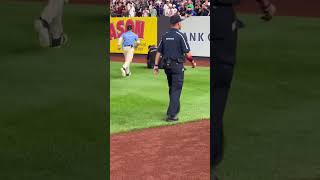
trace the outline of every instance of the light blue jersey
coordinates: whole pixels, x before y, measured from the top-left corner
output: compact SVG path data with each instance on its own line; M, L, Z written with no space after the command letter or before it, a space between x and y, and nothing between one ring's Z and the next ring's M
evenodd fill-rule
M134 43L139 40L137 35L131 31L128 31L124 33L121 35L121 39L122 37L123 39L122 47L129 46L134 46Z

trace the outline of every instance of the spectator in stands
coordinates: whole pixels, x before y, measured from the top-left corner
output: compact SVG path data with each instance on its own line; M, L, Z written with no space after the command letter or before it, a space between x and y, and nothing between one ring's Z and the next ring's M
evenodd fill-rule
M113 0L110 8L111 16L116 17L136 17L147 16L147 11L148 11L149 16L171 16L178 13L180 15L185 17L192 16L210 16L210 0ZM145 10L146 6L148 10Z
M173 14L177 14L178 11L175 4L173 4Z
M183 2L182 1L178 7L178 13L179 15L184 17L186 15L185 11L186 13L186 9Z
M169 4L169 8L167 16L171 17L172 16L176 13L175 12L173 8L173 5L171 4Z
M165 16L169 16L169 7L170 5L169 0L166 0L166 2L163 6L163 15Z
M148 13L150 13L147 7L144 7L144 9L142 13L142 17L149 17L150 14Z
M154 5L154 1L149 1L149 5L148 3L149 7L148 8L150 12L151 10Z
M200 10L198 15L201 16L210 16L210 12L207 5L203 4L202 3L202 8Z
M135 7L133 3L129 2L131 3L128 3L129 7L128 6L129 17L135 17L136 13L135 11Z
M117 13L119 16L123 16L125 12L125 7L124 3L121 2L118 4Z
M150 10L150 16L152 17L156 17L157 15L157 11L155 6L152 6Z
M192 8L193 7L187 6L186 15L186 17L194 16L198 15L196 13Z
M195 5L194 10L197 15L199 15L202 8L202 4L201 4L200 0L196 0L196 1Z
M188 2L187 8L191 8L194 12L194 7L193 2L194 1L190 0Z

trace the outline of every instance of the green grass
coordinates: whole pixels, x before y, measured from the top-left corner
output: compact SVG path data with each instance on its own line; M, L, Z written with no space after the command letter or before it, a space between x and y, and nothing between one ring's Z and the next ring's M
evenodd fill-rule
M238 61L234 80L225 116L226 152L224 160L217 172L223 180L313 180L320 179L320 141L320 113L319 109L320 95L320 70L320 55L319 51L320 43L320 19L289 17L276 17L272 22L266 23L260 22L257 16L243 15L239 17L246 23L246 28L239 31Z
M42 49L38 47L37 36L33 29L33 20L38 18L43 4L35 3L1 3L0 10L0 15L4 21L1 27L0 88L0 140L1 144L0 153L0 180L71 180L106 179L107 175L106 160L107 151L106 146L106 125L108 82L107 64L105 53L106 46L105 7L78 5L67 5L65 11L65 32L69 35L70 43L67 47L59 49Z
M158 126L168 125L173 123L168 123L162 120L165 116L169 99L168 94L167 80L164 72L161 69L159 77L155 77L150 69L147 69L145 64L132 64L132 76L128 78L122 78L120 71L121 63L116 62L112 62L110 66L111 90L110 99L111 109L110 107L111 117L110 132L113 133L128 131L132 130ZM210 88L209 84L210 80L210 75L209 68L200 67L195 69L188 68L185 74L185 78L181 100L181 111L179 115L180 122L185 122L202 119L208 119L210 116Z

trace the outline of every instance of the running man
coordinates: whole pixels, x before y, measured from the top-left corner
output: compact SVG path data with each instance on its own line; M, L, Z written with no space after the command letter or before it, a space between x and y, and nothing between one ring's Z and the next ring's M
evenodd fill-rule
M132 25L128 25L127 28L127 32L123 33L119 39L118 43L118 47L119 51L122 47L125 60L125 62L122 67L121 70L123 78L124 77L129 76L131 75L130 66L131 63L134 55L134 49L138 47L140 43L140 42L138 37L139 36L132 32Z

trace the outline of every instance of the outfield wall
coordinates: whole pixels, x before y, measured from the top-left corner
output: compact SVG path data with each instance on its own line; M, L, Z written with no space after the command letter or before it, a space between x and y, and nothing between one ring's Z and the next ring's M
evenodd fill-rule
M141 18L137 17L133 18L119 17L115 17L110 18L110 53L120 53L123 51L119 50L118 49L118 45L117 47L119 37L126 31L126 26L131 25L133 29L133 32L137 34L141 44L136 48L135 53L138 54L147 54L148 52L148 46L151 45L156 45L157 43L157 18L155 17Z
M136 54L148 54L148 45L157 45L161 38L164 33L168 30L169 26L169 18L164 16L159 18L153 17L126 18L110 17L110 53L122 53L117 47L117 43L119 38L121 34L125 32L125 27L129 24L133 26L133 30L138 36L141 42L141 44L135 51ZM210 29L210 16L203 16L201 17L192 17L188 18L182 22L182 30L186 35L191 49L194 56L203 57L210 57L210 43L209 39Z
M209 38L210 32L210 16L200 16L196 17L192 17L185 19L187 20L182 21L182 31L186 34L193 56L206 57L210 57L210 42Z

